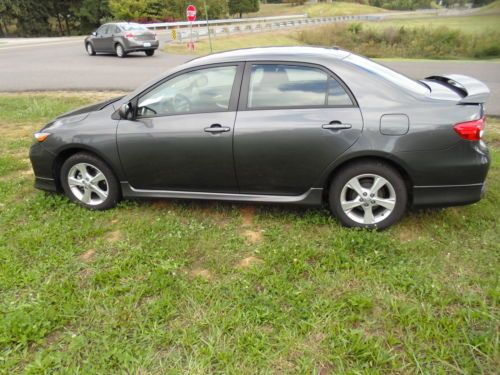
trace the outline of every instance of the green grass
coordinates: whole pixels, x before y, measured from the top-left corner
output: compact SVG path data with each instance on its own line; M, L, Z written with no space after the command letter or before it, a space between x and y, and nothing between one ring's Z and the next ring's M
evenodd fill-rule
M367 28L381 29L389 27L399 27L404 26L405 28L416 27L425 27L430 28L447 27L447 28L459 30L465 33L476 34L492 31L496 32L500 31L500 15L488 15L480 16L470 15L472 16L450 17L437 16L419 17L411 17L395 19L391 18L391 19L375 22L365 22L364 25Z
M496 0L496 1L483 7L479 9L478 9L476 14L500 14L500 0Z
M306 14L311 17L328 16L338 16L360 14L379 13L386 12L386 10L368 5L349 2L333 2L335 3L313 4L308 4L297 6L293 6L289 4L261 4L259 12L246 14L243 17L261 17L274 16L291 15Z
M270 33L243 34L226 37L222 37L212 38L212 47L214 52L229 50L240 48L260 47L269 46L283 46L300 45L303 43L298 40L298 31L287 30L289 31L281 31ZM195 51L188 50L185 44L167 44L164 50L169 53L190 54L197 54L204 55L210 53L210 47L208 39L201 39L195 43Z
M493 157L486 198L471 206L410 213L402 223L383 233L343 229L325 210L266 205L254 206L226 203L163 200L122 202L116 209L95 213L76 206L63 197L34 190L27 154L33 132L54 115L93 100L93 94L61 94L0 95L0 289L0 374L29 373L183 373L194 374L219 373L257 374L418 373L496 373L498 368L499 239L497 224L500 198L500 123L491 121L487 129Z
M459 17L438 17L434 16L395 18L376 22L344 23L273 32L243 34L213 38L213 51L216 52L238 48L266 46L301 45L320 45L329 46L336 45L370 57L428 59L474 59L495 58L499 56L500 14L493 14L491 12L484 15L474 15ZM202 39L196 43L196 50L192 52L187 50L185 44L167 44L165 48L166 52L175 53L208 54L210 50L208 40ZM355 26L360 30L353 35L350 28ZM327 6L332 4L318 4L318 6Z

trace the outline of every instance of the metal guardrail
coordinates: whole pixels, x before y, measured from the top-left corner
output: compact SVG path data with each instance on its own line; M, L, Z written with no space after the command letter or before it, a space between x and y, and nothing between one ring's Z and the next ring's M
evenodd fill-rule
M250 18L232 19L225 19L209 20L207 24L211 25L231 24L246 23L258 22L275 21L280 21L296 19L303 18L308 18L307 14L300 15L281 16L265 17ZM186 21L176 22L172 22L154 23L142 24L147 28L155 30L168 29L183 27L206 25L208 21L205 20L201 21L197 21L191 22Z
M145 27L155 30L161 29L168 29L172 30L171 39L180 42L190 40L192 32L192 38L196 40L202 37L207 37L210 29L210 36L215 37L229 35L237 33L267 31L314 25L327 24L350 21L375 21L383 19L383 15L357 15L307 18L307 15L299 15L295 16L265 17L259 18L237 19L215 20L209 21L209 28L206 21L197 21L192 23L186 22L174 22L151 24L144 24Z

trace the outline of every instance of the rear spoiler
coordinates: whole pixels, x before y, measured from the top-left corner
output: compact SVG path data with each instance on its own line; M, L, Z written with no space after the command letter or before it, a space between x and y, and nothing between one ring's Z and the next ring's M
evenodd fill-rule
M468 76L456 74L451 74L449 75L428 77L425 79L439 82L445 85L459 94L463 98L457 103L462 104L477 104L486 102L490 94L489 88L482 82L474 78Z

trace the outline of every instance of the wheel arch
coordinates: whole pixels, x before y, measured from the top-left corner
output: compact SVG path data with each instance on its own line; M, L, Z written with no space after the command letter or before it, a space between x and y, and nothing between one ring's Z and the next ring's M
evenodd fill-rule
M345 158L336 162L330 167L328 172L327 172L322 184L323 188L323 202L328 204L329 189L333 180L334 180L335 176L340 170L348 167L353 164L365 161L378 161L394 168L402 177L406 185L408 196L408 203L412 204L413 200L412 191L413 181L408 170L401 161L396 159L388 154L381 153L367 154L362 153L362 154L351 155L349 158Z
M54 160L52 164L52 174L58 191L62 191L62 187L60 179L60 174L62 166L67 159L72 156L78 153L83 152L90 154L102 160L110 169L118 181L120 181L120 177L113 165L113 163L104 155L98 151L92 148L88 147L84 145L71 145L60 150Z

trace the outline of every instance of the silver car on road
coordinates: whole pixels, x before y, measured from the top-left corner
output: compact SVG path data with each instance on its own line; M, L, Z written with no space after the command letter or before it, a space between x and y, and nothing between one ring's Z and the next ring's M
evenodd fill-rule
M144 51L147 56L153 56L155 51L159 46L159 42L156 38L156 34L138 23L129 23L121 22L119 23L108 23L101 26L89 36L85 38L85 48L88 54L92 56L98 53L113 53L120 57L125 57L128 53Z

